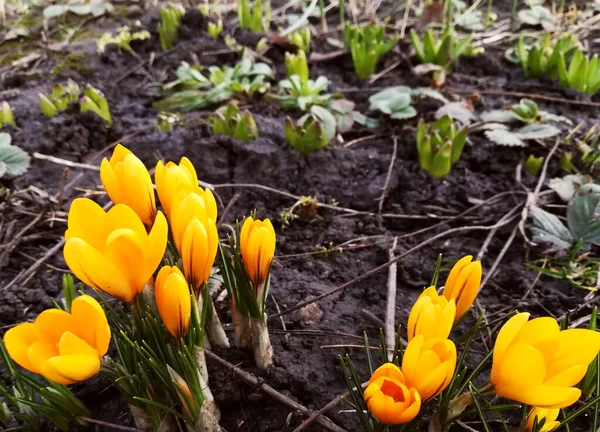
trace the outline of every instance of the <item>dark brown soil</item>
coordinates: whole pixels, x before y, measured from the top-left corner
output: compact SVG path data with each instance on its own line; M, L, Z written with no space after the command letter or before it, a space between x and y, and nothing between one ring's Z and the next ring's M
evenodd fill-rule
M533 143L528 150L498 147L476 134L451 175L437 181L419 170L414 139L417 119L400 123L383 118L376 138L346 147L337 142L304 158L287 146L283 131L284 113L264 102L251 106L261 137L248 144L213 134L198 113L190 115L186 125L168 133L155 131L156 112L151 106L160 94L159 83L172 78L176 66L197 56L202 64L234 64L237 56L223 53L225 43L209 38L202 15L191 11L184 18L177 50L161 56L156 36L133 47L143 59L158 53L151 66L134 70L139 61L127 53L98 55L93 41L73 46L60 54L85 53L89 76L68 68L53 76L50 72L61 58L48 58L37 67L39 74L7 67L0 69L2 98L9 100L20 128L9 130L15 143L26 150L97 165L111 143L122 141L151 168L159 158L176 160L185 155L194 163L202 180L213 184L226 206L236 193L241 193L228 213L228 223L256 208L260 217L269 217L275 222L278 239L277 256L272 275L272 295L267 302L269 314L276 314L275 299L281 311L323 293L386 262L393 237L399 237L396 255L449 228L468 225L492 225L527 197L515 179L515 167L530 153L546 156L548 149ZM251 353L235 350L217 350L218 355L263 378L266 383L310 409L318 409L346 390L336 357L350 351L363 377L367 378L363 350L330 345L360 345L363 330L377 341L379 326L364 317L363 309L383 320L386 303L387 272L381 272L303 310L283 316L287 333L277 319L270 326L275 355L275 365L264 373L254 368ZM99 189L98 172L71 168L35 159L29 173L13 181L1 181L11 194L0 195L0 256L13 239L21 240L0 265L0 326L6 327L30 318L51 305L50 297L59 295L61 272L67 269L59 250L28 278L11 281L58 243L65 228L66 211L72 198ZM579 305L586 293L562 281L543 277L528 299L522 299L538 273L523 266L528 249L519 235L478 299L491 319L513 308L558 317ZM485 95L485 90L501 90L584 100L554 84L526 80L519 68L504 60L502 51L492 46L484 55L459 62L443 90L448 95L482 93L478 108L500 108L518 102L516 97ZM301 423L303 417L236 379L229 371L209 362L215 396L223 414L222 426L228 431L289 431ZM396 323L405 324L412 303L429 280L438 253L444 254L446 266L464 254L477 254L489 231L472 231L444 238L407 256L399 263ZM69 78L96 86L106 93L115 124L110 130L94 116L71 113L47 119L39 110L36 95ZM332 82L331 91L341 92L362 110L368 109L367 97L378 88L401 84L418 85L406 61L369 87L355 77L349 56L311 65L311 76L326 75ZM129 426L132 422L124 402L108 383L95 379L75 387L98 419ZM320 202L369 213L356 215L320 208L313 220L296 220L284 228L279 221L281 211L295 203L288 196L253 187L224 187L230 183L263 185L297 195L316 197ZM588 127L600 120L598 108L539 100L542 109L569 116L576 124L584 120ZM314 256L285 257L314 251L317 245L335 245L365 236L379 236L365 241L368 247ZM440 222L440 217L456 216L478 202L507 191L515 191L494 204L420 234L409 234ZM511 224L496 233L483 259L484 273L489 270L515 226ZM376 215L393 151L393 135L399 143L382 213L401 215L421 215L420 219ZM360 430L356 417L340 404L327 413L334 422L350 431ZM283 78L283 51L273 46L266 55ZM421 116L431 119L437 103L425 100L417 107ZM158 14L149 10L140 20L154 33ZM21 237L14 237L41 212L47 212L45 217ZM260 37L237 31L235 35L241 43L255 43ZM548 178L561 175L557 158L550 163ZM359 130L346 134L346 142L373 133ZM120 24L99 19L97 28L116 28ZM538 179L525 174L524 185L533 189ZM35 191L25 191L30 185L58 199L52 200ZM381 69L400 57L390 53ZM226 304L221 306L222 320L229 321ZM317 42L317 49L325 50L325 43ZM306 430L321 431L317 425ZM578 314L590 313L585 307ZM400 50L408 52L407 43Z

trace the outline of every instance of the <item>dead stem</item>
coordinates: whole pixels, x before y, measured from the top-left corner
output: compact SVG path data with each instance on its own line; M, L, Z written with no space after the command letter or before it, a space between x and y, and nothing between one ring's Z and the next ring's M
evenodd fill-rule
M392 348L395 344L396 338L395 313L396 305L397 269L397 263L390 265L388 275L388 286L385 321L385 337L387 346ZM393 261L395 257L394 253L397 246L397 238L395 238L391 248L389 250L389 257L390 261ZM392 361L393 357L393 352L388 354L388 360Z
M391 158L389 166L383 188L381 197L379 198L378 209L378 214L381 215L387 193L393 170L396 158L398 145L397 137L393 135L393 149Z

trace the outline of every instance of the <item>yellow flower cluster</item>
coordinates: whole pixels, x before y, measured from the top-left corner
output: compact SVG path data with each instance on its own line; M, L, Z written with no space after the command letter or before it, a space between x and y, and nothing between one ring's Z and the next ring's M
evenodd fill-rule
M454 374L457 358L456 346L448 337L458 314L462 315L472 306L481 282L482 270L480 261L472 261L472 256L466 256L457 262L451 271L445 285L443 295L439 296L434 286L427 288L416 301L410 313L408 321L408 343L402 359L401 369L391 363L385 364L375 371L364 394L365 401L369 410L377 419L386 424L399 424L411 421L418 413L422 404L438 396L450 383Z

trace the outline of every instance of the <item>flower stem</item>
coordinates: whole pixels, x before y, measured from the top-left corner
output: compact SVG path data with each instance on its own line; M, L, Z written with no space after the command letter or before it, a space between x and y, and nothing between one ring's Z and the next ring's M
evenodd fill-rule
M210 298L209 305L209 309L207 315L208 319L206 324L208 335L209 340L214 346L225 347L229 347L230 345L218 315L216 312L212 298Z
M251 319L252 337L252 341L256 365L260 368L264 369L272 364L273 350L270 342L267 325L267 317L265 313L263 320Z
M249 348L252 344L252 334L250 326L250 322L248 318L244 317L235 306L232 301L231 308L232 319L234 326L234 330L235 334L234 339L235 345L239 348Z

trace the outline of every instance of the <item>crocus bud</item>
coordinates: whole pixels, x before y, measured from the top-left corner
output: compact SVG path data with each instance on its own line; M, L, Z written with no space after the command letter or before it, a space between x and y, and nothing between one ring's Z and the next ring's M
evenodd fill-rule
M408 321L408 341L410 342L414 336L419 334L423 335L425 339L438 338L446 339L449 335L455 318L456 310L454 299L449 300L444 297L437 294L436 288L433 286L426 289L419 297L411 310Z
M201 188L198 184L198 178L194 167L188 158L182 157L178 165L171 161L165 164L161 161L158 161L155 172L155 181L158 195L162 206L170 220L171 214L172 202L181 194L197 193L204 200L208 216L215 222L217 219L217 205L214 196L210 190Z
M438 395L447 387L451 380L455 370L457 357L455 344L450 340L439 338L425 340L424 335L416 335L407 346L402 361L402 370L405 376L407 385L416 389L424 402L430 400Z
M4 341L8 354L18 364L31 372L39 374L59 384L68 385L88 379L96 375L100 368L100 358L107 352L111 333L104 311L95 299L87 295L82 295L73 300L70 313L59 309L49 309L41 313L33 323L22 323L8 330L4 336Z
M448 299L454 299L456 304L456 314L455 321L457 321L463 314L469 310L477 295L481 283L482 271L481 261L476 261L472 262L472 256L465 256L458 261L453 267L446 281L444 288L443 295Z
M189 286L184 276L177 266L163 266L159 272L156 278L154 290L156 303L162 320L166 328L173 337L178 338L185 336L188 330L191 316L191 302Z
M529 313L521 313L514 316L505 323L498 334L494 348L492 369L490 380L494 387L497 395L526 404L542 408L554 409L567 407L575 403L581 395L581 390L574 387L585 375L589 365L596 357L600 349L600 332L584 329L569 329L561 331L555 319L548 317L537 318L529 321Z
M106 158L102 161L100 169L100 175L102 183L110 199L116 204L124 204L132 208L146 226L148 227L152 226L156 213L156 206L153 186L151 178L146 168L140 159L136 157L133 153L122 145L118 144L115 148L110 161Z
M123 204L118 204L106 212L95 202L86 198L76 198L71 205L68 216L68 228L65 234L64 258L71 271L83 282L93 288L98 289L129 303L142 290L162 260L167 245L168 229L166 219L162 213L158 212L149 234L136 213L129 207Z
M557 429L560 424L560 422L556 420L560 412L560 409L550 409L535 407L533 407L530 411L528 415L526 424L524 428L524 432L532 432L536 417L538 426L544 420L543 426L537 432L549 432Z
M275 252L276 238L274 229L269 219L264 219L264 221L256 220L249 216L244 222L240 234L240 248L247 275L256 287L264 283L267 277L273 257Z
M381 422L385 424L400 424L407 423L416 417L420 410L421 404L421 397L415 388L410 388L405 382L405 378L401 370L395 365L391 363L386 363L380 367L374 372L364 393L364 400L370 412Z

